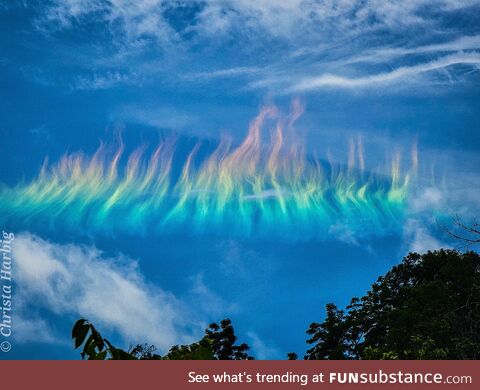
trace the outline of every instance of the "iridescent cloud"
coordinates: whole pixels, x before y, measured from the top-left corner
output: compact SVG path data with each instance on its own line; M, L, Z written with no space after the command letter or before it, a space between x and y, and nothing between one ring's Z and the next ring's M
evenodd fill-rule
M45 228L77 231L95 234L159 234L181 232L257 237L283 236L289 239L319 239L327 237L333 226L341 226L358 235L376 234L381 235L399 226L405 211L410 183L414 179L418 158L415 148L405 170L400 168L400 155L392 155L390 171L383 174L366 171L363 147L360 139L350 141L349 161L342 165L307 156L300 143L295 140L293 124L304 110L299 103L294 101L292 112L287 116L282 116L274 106L264 107L250 125L248 134L241 144L235 147L226 138L206 157L201 158L197 155L201 145L195 146L185 158L179 172L174 167L175 141L162 141L152 153L146 153L147 147L140 147L125 158L122 142L114 152L103 143L92 157L77 153L66 155L53 165L44 164L38 176L30 182L20 183L13 187L1 186L0 219L5 223L12 220L26 227L42 224ZM265 141L262 132L267 123L273 125L269 140Z

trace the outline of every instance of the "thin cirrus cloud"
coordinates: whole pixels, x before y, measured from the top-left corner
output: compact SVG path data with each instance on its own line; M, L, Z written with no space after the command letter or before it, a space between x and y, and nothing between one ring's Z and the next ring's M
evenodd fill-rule
M122 33L133 40L149 35L161 39L160 44L165 44L165 41L178 39L181 32L192 31L203 36L232 34L241 28L246 35L254 31L261 31L271 36L289 38L293 35L300 36L305 29L318 28L320 23L322 32L338 32L349 35L365 30L366 26L385 27L393 29L420 24L432 21L432 15L425 14L427 9L437 13L445 13L465 10L479 4L479 0L420 0L399 2L395 0L326 0L321 2L314 0L288 0L284 1L270 0L259 1L251 0L168 1L158 0L140 0L133 2L129 0L53 0L45 7L39 22L54 23L56 28L67 28L89 17L94 17L103 22L107 22L110 28L120 28ZM182 27L171 22L171 16L176 11L188 11L189 17L182 17Z
M83 26L95 24L108 33L91 36L96 47L106 47L105 54L97 50L93 56L87 55L88 61L77 62L81 69L68 86L74 90L99 90L126 86L133 87L171 83L175 84L210 83L214 88L219 78L228 82L238 79L247 87L239 87L244 91L255 89L279 94L314 91L325 88L358 89L427 74L432 71L446 69L455 64L467 64L477 71L480 37L473 26L447 25L457 16L463 18L478 11L480 0L421 0L400 2L391 0L326 0L321 2L312 0L265 1L241 0L181 1L141 0L134 2L126 0L54 0L39 7L34 26L47 32L79 29ZM370 63L381 65L385 69L394 69L382 73L364 67ZM459 81L455 69L447 69L452 78L443 78L446 84ZM414 83L429 82L428 77L418 77ZM78 51L74 50L66 55L78 58ZM396 65L405 62L412 63L407 66ZM435 59L425 57L435 55Z
M289 89L292 92L305 92L325 88L340 88L351 89L371 87L387 84L402 80L408 77L422 76L426 73L443 70L455 65L466 65L474 67L476 71L480 65L480 54L476 53L468 54L457 54L445 57L432 61L409 66L403 66L389 72L385 72L358 77L345 77L332 74L323 74L319 76L304 78L293 84Z
M264 71L260 68L256 67L235 67L231 68L221 69L211 71L199 72L184 76L188 80L203 79L229 78L240 76L245 76L254 75Z
M410 47L399 47L383 48L371 51L368 51L357 56L353 56L340 63L346 64L350 64L363 62L368 63L379 63L394 59L399 57L413 55L422 55L430 53L453 52L461 52L480 49L480 35L473 35L469 36L464 36L453 40L435 44L425 45Z

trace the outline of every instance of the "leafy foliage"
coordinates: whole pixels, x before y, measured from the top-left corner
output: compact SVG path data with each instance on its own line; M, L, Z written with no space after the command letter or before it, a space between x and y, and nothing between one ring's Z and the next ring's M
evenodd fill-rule
M176 345L171 348L168 353L163 359L166 360L214 360L212 348L212 344L211 340L205 337L197 343L195 343L188 345L182 345L180 346Z
M291 353L287 353L287 360L297 360L298 358L298 357L297 353L293 352L289 352Z
M244 343L236 347L235 342L237 341L232 324L230 319L225 319L221 321L220 325L213 323L205 331L207 339L212 340L212 345L213 356L215 360L253 360L254 358L248 355L249 346Z
M250 347L244 343L239 346L235 345L237 338L234 333L234 329L229 319L222 320L220 325L213 323L205 331L205 336L198 342L188 345L175 345L171 347L168 353L164 356L155 353L156 349L153 345L143 344L139 344L127 351L114 347L107 339L103 338L96 328L89 322L84 319L79 319L74 325L72 331L72 337L76 349L83 345L82 358L88 360L237 360L254 359L246 353Z
M338 309L334 304L331 303L326 305L326 311L327 317L323 323L312 323L306 333L312 337L307 342L315 345L307 351L307 360L317 360L321 358L326 359L331 359L340 360L345 359L348 348L346 333L346 328L345 315L343 311Z
M326 319L321 323L312 323L306 333L310 336L307 342L313 346L307 352L305 359L478 359L480 355L480 256L474 252L460 253L450 250L441 250L421 255L414 253L408 255L399 265L392 268L386 275L379 278L363 298L353 298L345 313L333 304L327 305Z
M81 353L82 358L88 360L132 360L136 357L129 353L115 347L106 339L101 336L101 335L91 323L84 319L79 319L74 325L72 331L72 338L74 341L75 348L79 348L83 343L84 347Z

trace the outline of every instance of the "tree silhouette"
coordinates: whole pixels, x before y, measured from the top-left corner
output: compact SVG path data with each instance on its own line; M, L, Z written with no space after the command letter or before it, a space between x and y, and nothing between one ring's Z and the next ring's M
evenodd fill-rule
M346 333L346 324L344 312L340 310L332 303L326 304L326 318L323 323L312 323L306 333L312 337L306 341L314 346L307 351L306 359L311 360L328 359L341 360L346 358L347 350L348 349Z
M403 261L377 280L364 297L353 298L345 313L332 304L327 305L326 319L321 323L312 323L306 333L310 336L307 342L313 346L308 350L305 359L478 359L480 355L480 256L474 252L460 253L450 250L441 250L421 255L414 253L408 255Z
M234 329L230 319L225 319L221 321L220 325L213 323L209 325L205 332L208 339L212 341L212 350L214 359L219 360L253 360L254 358L248 355L249 346L247 344L243 343L237 346L235 344L237 338L234 333Z
M220 325L213 323L206 329L204 337L198 342L187 345L176 345L172 346L167 354L163 356L155 353L156 349L155 346L146 344L139 344L127 351L114 347L108 339L102 337L99 331L88 321L84 319L79 319L74 325L72 331L72 337L75 349L80 348L83 344L83 349L81 353L82 358L88 360L248 360L255 359L248 355L249 346L245 343L238 345L234 345L237 340L230 318L221 321Z

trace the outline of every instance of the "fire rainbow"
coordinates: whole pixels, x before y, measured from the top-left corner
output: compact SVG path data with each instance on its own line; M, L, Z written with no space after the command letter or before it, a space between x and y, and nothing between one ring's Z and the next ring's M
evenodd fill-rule
M374 174L366 170L363 148L360 141L350 143L350 155L347 165L327 164L316 158L309 158L298 143L292 141L293 124L302 112L302 107L296 102L291 114L283 119L275 107L264 107L251 124L247 136L239 146L235 147L227 140L221 141L216 149L205 158L198 158L199 144L184 159L184 164L176 174L173 168L175 144L172 140L162 141L152 153L146 153L146 147L138 148L125 159L123 143L114 152L102 143L93 156L88 157L81 153L66 155L53 165L45 163L37 177L29 183L20 183L13 187L0 185L0 220L17 222L27 229L31 224L95 234L166 234L180 231L195 234L221 234L237 236L283 236L296 239L323 238L336 229L346 229L359 235L389 231L403 218L410 185L415 176L417 154L415 148L407 172L401 172L399 154L391 158L390 172L384 175ZM274 122L269 143L262 142L262 128L267 120Z

